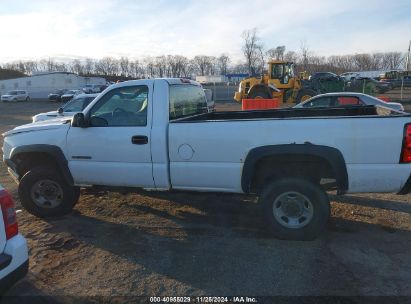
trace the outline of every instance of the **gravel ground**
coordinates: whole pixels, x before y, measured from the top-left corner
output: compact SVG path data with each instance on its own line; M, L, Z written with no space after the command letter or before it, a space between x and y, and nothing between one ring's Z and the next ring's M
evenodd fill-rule
M339 197L331 194L332 216L326 230L317 240L310 242L279 241L265 232L254 197L249 196L179 192L161 193L144 191L128 194L106 192L92 193L82 190L81 199L70 215L50 220L39 219L22 210L18 215L21 233L27 238L30 250L30 273L9 291L8 295L46 295L51 302L79 302L79 297L100 296L289 296L411 296L411 198L388 194L364 194ZM30 116L39 112L58 108L57 104L35 101L28 103L0 103L0 132L30 121ZM8 176L5 166L0 164L0 182L12 192L19 208L16 186ZM226 103L223 109L237 109L239 105ZM411 298L395 298L396 303Z

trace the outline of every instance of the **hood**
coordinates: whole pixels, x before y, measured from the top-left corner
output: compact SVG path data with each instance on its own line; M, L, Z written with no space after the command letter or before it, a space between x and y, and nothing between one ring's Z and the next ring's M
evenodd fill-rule
M387 106L389 107L397 110L404 111L404 108L402 104L401 103L393 102L387 102L386 105Z
M8 98L13 96L14 95L9 95L8 94L0 96L3 97L4 99L4 97Z
M19 126L13 129L2 134L4 137L15 134L26 132L38 131L55 129L64 128L68 128L70 125L71 118L63 117L59 117L54 119L32 123L27 124Z

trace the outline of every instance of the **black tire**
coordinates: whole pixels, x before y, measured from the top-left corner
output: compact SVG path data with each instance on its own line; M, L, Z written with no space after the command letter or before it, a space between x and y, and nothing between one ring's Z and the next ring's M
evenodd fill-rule
M27 97L26 100L27 102L30 101L30 97Z
M33 168L22 177L19 184L18 191L21 202L24 208L30 213L39 217L47 217L60 216L69 213L77 202L80 195L80 188L68 185L56 170L53 167L43 166ZM45 202L39 203L42 199ZM38 201L36 202L36 196Z
M328 197L325 191L319 186L308 180L297 178L284 178L279 180L268 183L264 188L259 198L259 203L261 207L265 221L271 233L276 237L280 239L306 241L315 239L321 232L324 228L330 216L330 206ZM301 198L301 206L297 206L296 201ZM281 217L282 210L286 210L285 215ZM290 221L296 222L294 227L290 227L294 224ZM293 215L288 214L294 212Z
M315 91L311 89L300 89L298 93L296 99L296 104L303 102L309 98L314 97L316 95L317 95Z
M257 89L252 91L248 96L249 99L255 99L259 98L264 99L268 99L272 98L268 93L267 91L261 88L262 89Z

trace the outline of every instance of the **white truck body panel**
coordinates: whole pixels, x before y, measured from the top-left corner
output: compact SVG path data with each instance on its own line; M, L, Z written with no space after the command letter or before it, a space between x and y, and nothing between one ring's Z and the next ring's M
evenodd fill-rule
M248 152L252 149L260 146L286 144L303 144L307 142L317 145L324 145L338 149L343 155L349 172L349 192L394 192L399 191L411 172L411 164L399 164L403 135L403 125L408 122L410 118L397 118L393 119L372 117L363 118L353 117L334 117L327 118L272 119L249 121L222 121L175 123L170 123L169 128L170 172L173 186L183 189L240 192L241 186L242 165ZM190 145L194 152L191 160L184 160L179 153L179 148L183 145Z
M107 89L88 105L82 113L87 113L106 94L114 89L128 86L145 85L149 87L147 127L91 127L85 128L73 127L65 120L48 121L26 125L6 133L3 150L5 160L9 159L15 147L24 145L47 144L59 147L63 152L76 185L98 185L152 188L166 190L171 188L204 191L243 192L242 179L244 162L250 150L260 147L275 145L310 144L330 147L339 150L343 156L348 174L348 192L397 192L403 187L411 172L411 164L399 164L402 144L404 125L411 122L410 116L341 116L324 117L214 120L180 121L169 121L169 112L170 86L183 83L178 79L157 79L132 81L116 84ZM130 140L133 135L144 135L148 137L148 144L141 146L131 145ZM92 158L84 160L84 156Z

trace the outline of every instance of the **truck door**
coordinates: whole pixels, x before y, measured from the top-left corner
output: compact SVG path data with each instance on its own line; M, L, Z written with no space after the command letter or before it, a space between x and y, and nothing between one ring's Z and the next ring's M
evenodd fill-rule
M152 99L153 85L148 80L146 84L132 85L115 88L104 94L85 114L90 126L85 128L75 127L70 128L67 137L67 146L69 166L76 184L102 185L135 187L154 188L150 143L152 116Z

